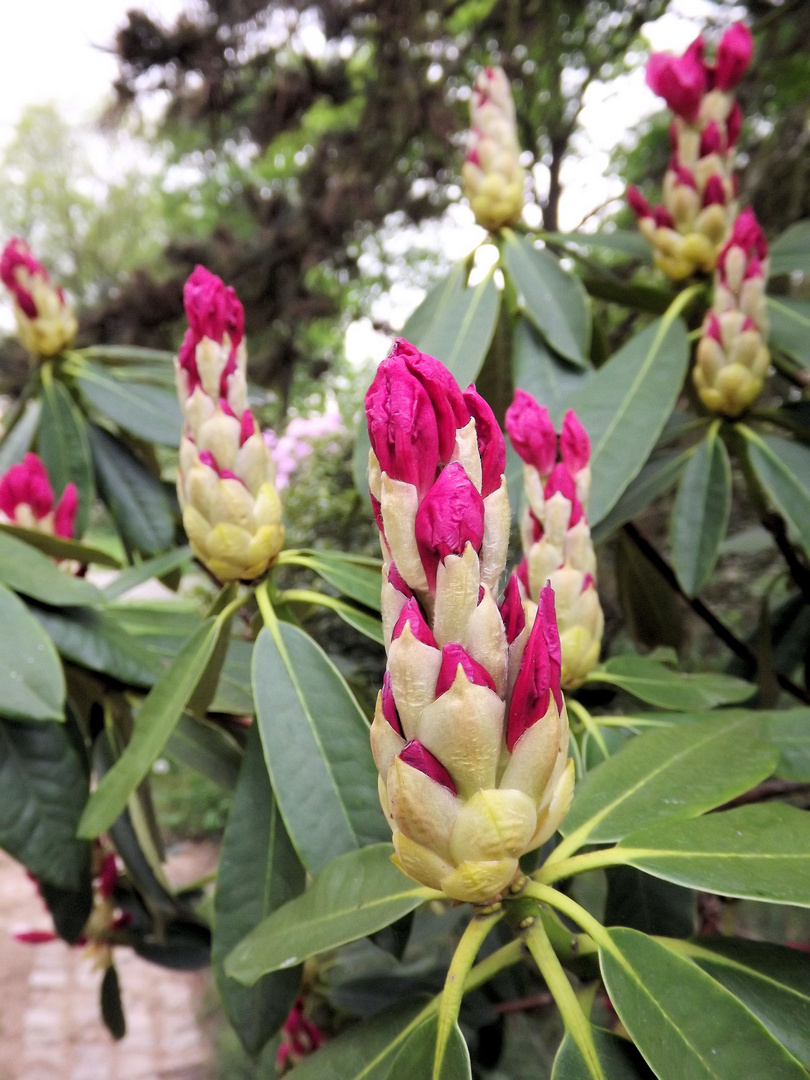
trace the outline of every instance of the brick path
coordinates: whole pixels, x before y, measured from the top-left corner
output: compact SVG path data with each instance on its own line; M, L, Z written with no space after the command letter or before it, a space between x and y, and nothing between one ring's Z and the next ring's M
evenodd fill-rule
M10 936L19 929L48 929L51 925L33 884L18 865L0 851L0 1080L207 1080L211 1049L197 1022L196 1013L204 987L202 974L169 971L147 963L125 948L114 950L127 1022L127 1036L117 1043L109 1036L99 1017L98 993L102 974L81 951L58 942L32 946L17 942ZM171 877L188 881L197 875L181 872Z

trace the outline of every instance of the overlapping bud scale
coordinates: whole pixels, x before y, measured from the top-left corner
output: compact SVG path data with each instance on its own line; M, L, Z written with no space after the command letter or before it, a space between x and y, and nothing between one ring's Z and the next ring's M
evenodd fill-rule
M77 334L78 322L61 288L52 286L47 270L33 255L25 241L13 237L7 244L0 259L0 278L12 294L14 311L19 337L24 347L35 356L46 358L54 356L71 344Z
M561 686L567 690L579 686L598 659L605 622L596 587L596 560L586 513L590 484L590 443L587 433L573 411L566 413L559 439L546 409L525 391L518 389L505 417L507 432L514 448L523 461L524 484L528 503L521 525L524 558L517 575L523 595L538 604L547 580L554 591L562 657Z
M380 798L391 825L398 864L411 878L461 901L483 902L498 896L518 874L518 858L553 835L567 811L573 788L573 765L568 759L568 721L559 681L560 659L551 588L544 591L540 608L518 596L513 578L500 611L496 594L506 560L510 511L504 478L505 448L502 435L489 407L471 386L463 395L447 369L401 340L380 367L365 400L371 445L369 476L383 553L382 617L388 662L371 732L372 748L380 779Z
M480 72L473 87L471 105L471 128L468 152L462 168L464 190L479 225L493 232L505 226L515 224L520 218L524 203L525 172L521 163L514 104L508 79L501 67L487 67Z
M233 290L200 265L185 283L184 299L189 325L176 361L177 389L186 422L179 455L178 492L184 526L195 554L220 581L249 580L262 576L280 552L284 537L280 501L274 485L275 473L272 457L247 403L243 308Z

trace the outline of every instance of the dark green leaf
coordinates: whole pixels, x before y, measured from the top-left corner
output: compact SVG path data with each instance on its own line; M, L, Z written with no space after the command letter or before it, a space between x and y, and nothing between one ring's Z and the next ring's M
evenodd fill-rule
M724 443L718 436L716 428L712 428L707 436L694 451L683 475L673 509L672 528L672 555L673 565L684 592L691 597L695 596L704 586L712 574L727 527L731 505L731 466Z
M595 543L599 543L624 524L631 520L671 487L689 461L691 450L681 452L673 451L650 459L626 489L611 510L592 530L592 537Z
M110 963L105 970L100 989L100 1009L103 1022L114 1039L119 1040L126 1035L126 1023L121 996L117 970L114 964Z
M805 367L810 367L810 303L806 300L797 300L771 296L766 299L770 321L770 341Z
M80 891L85 881L89 862L89 845L75 838L77 825L88 795L88 778L86 769L66 725L52 722L33 724L0 719L0 846L21 863L36 877L68 890Z
M141 584L153 578L159 578L181 567L194 557L189 546L184 546L126 568L104 587L103 592L106 600L114 600Z
M60 720L64 718L65 681L61 663L52 642L25 605L14 593L0 584L0 683L2 690L0 701L0 715L23 720Z
M221 624L213 618L201 624L184 647L170 668L163 672L144 701L137 715L132 738L121 757L103 778L93 793L80 823L80 835L93 838L110 826L124 809L130 796L146 775L163 748L202 676L218 640Z
M677 318L670 321L659 319L631 339L604 365L574 391L566 404L574 409L588 432L592 445L592 485L588 517L593 525L606 515L645 463L674 407L682 386L689 360L689 346L684 322Z
M101 413L135 436L150 442L175 448L179 447L183 420L175 392L147 383L137 383L116 378L114 371L107 371L99 365L87 364L82 367L77 383L84 397Z
M612 658L590 673L588 682L604 682L618 686L643 701L663 708L687 711L710 709L716 706L734 703L750 698L756 690L755 686L742 680L719 673L688 673L674 670L649 657L624 655Z
M647 936L631 929L608 930L612 948L600 947L600 959L607 990L623 1024L660 1080L740 1080L744 1077L795 1080L807 1076L802 1068L740 1001L694 965Z
M283 561L297 564L311 569L336 589L367 607L379 611L380 607L381 580L381 564L379 560L345 554L341 552L322 550L284 553Z
M654 1076L631 1041L600 1028L591 1027L592 1036L606 1080L655 1080ZM592 1075L571 1036L566 1034L555 1058L551 1080L591 1080Z
M320 647L299 628L284 623L279 626L283 648L281 652L267 628L261 631L253 651L253 688L259 725L273 787L285 825L302 862L311 873L317 873L335 856L384 838L389 833L377 795L377 773L370 754L368 722L342 676Z
M599 248L614 252L619 252L640 259L649 260L650 252L650 246L641 234L633 230L614 229L610 232L604 230L592 233L580 231L568 233L550 233L544 234L549 240L584 248Z
M209 711L243 716L255 713L251 683L251 669L253 650L253 643L232 637L215 696Z
M114 362L129 361L136 363L161 363L170 368L174 359L175 354L167 351L129 345L119 345L101 344L77 350L78 355L85 359L94 359L109 360Z
M273 912L302 892L305 884L305 874L286 833L271 790L258 730L255 724L250 730L228 826L225 831L218 871L212 949L212 962L221 1001L247 1052L255 1057L285 1021L299 993L302 965L265 975L249 988L225 976L224 961L231 949Z
M210 963L210 932L207 927L189 919L178 918L170 921L161 929L160 936L152 935L142 938L135 938L132 943L133 951L151 963L171 970L184 971L195 971L208 967Z
M381 645L385 643L380 619L350 605L346 605L335 609L337 614L342 620L369 639Z
M580 842L599 843L617 840L643 825L672 818L689 818L721 805L771 774L776 758L776 750L761 741L761 727L756 721L745 716L734 716L647 732L632 739L617 753L592 770L578 786L571 810L563 825L565 837L576 837Z
M28 401L17 423L5 435L0 444L0 475L4 474L11 466L23 460L24 456L32 447L39 425L41 410L41 400Z
M152 555L164 551L173 544L174 524L169 500L161 484L125 446L97 427L90 427L91 446L100 493L111 513L120 534L127 544L145 555Z
M810 220L802 220L792 225L773 242L770 247L769 268L770 276L798 271L806 274L810 272Z
M386 1080L414 1080L418 1077L434 1076L434 1080L471 1080L471 1066L469 1052L457 1023L453 1025L439 1075L432 1072L437 1034L437 1019L435 1015L428 1018L411 1032L393 1059L389 1069L380 1075Z
M521 298L521 308L553 350L574 364L585 365L590 344L591 330L591 312L586 292L579 278L562 270L556 258L547 250L536 249L529 237L519 237L510 231L505 231L506 241L503 251L504 266L512 279Z
M36 530L26 528L10 523L0 522L0 531L5 533L34 547L49 557L59 560L70 560L78 562L83 566L96 564L119 569L121 565L119 560L104 550L75 541L69 540ZM97 592L96 599L100 601L101 597Z
M58 611L31 605L31 610L49 635L63 657L81 666L109 675L123 683L138 686L149 686L153 684L160 670L159 658L125 630L110 612L85 608L64 608Z
M165 752L173 760L200 773L225 790L232 792L236 785L242 755L236 742L219 726L184 714L166 743Z
M53 921L56 932L67 944L75 945L80 938L92 910L93 902L90 849L87 844L86 857L83 864L83 880L79 889L66 889L43 880L38 881L38 889Z
M737 426L748 442L748 450L751 462L759 480L781 513L796 532L804 549L810 553L810 447L778 436L761 437L742 425Z
M694 932L695 911L696 905L694 892L650 876L628 866L608 867L606 872L608 888L603 922L608 926L624 926L653 935L663 935L675 937L687 937Z
M0 530L0 581L18 592L52 606L80 606L96 604L102 601L102 595L89 581L72 575L59 569L54 562L35 548L5 531Z
M776 776L791 781L810 782L810 708L797 708L783 711L769 711L763 714L763 733L765 738L780 750L780 757L776 769Z
M665 821L625 836L619 847L627 862L647 872L682 885L720 894L810 907L810 814L794 807L771 803L745 806L691 820Z
M57 500L69 482L77 484L78 504L74 526L76 536L81 538L88 522L94 498L93 470L86 423L76 406L67 388L58 380L52 378L43 382L42 410L37 445Z
M378 931L419 906L430 892L410 881L390 861L394 846L389 843L372 845L335 858L319 873L311 887L301 896L289 902L269 916L232 951L225 964L227 974L250 986L265 973L291 968L306 959Z
M565 411L567 399L590 373L590 368L573 365L557 357L526 318L520 317L514 332L512 365L514 385L530 393L540 402L547 407L554 423L559 426Z

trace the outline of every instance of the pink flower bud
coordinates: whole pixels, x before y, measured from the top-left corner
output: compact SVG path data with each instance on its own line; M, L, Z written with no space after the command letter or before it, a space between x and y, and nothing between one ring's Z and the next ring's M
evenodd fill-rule
M484 510L482 497L470 480L461 464L454 461L445 468L420 505L415 517L415 538L430 590L435 588L438 564L450 554L461 555L469 541L476 552L480 551L484 533Z
M525 616L517 572L513 573L508 580L504 593L504 598L499 609L506 633L507 641L510 644L516 639L525 627ZM524 557L523 564L527 561Z
M649 59L646 71L646 83L655 93L664 98L670 109L688 123L694 123L697 119L701 101L708 88L707 71L703 58L704 44L702 37L698 37L689 47L684 55L678 58L665 53L655 53Z
M654 208L653 215L656 227L661 228L666 228L675 229L675 222L673 216L662 204Z
M101 897L105 899L111 898L114 892L118 879L118 872L116 858L114 854L110 853L104 858L100 872L98 876L98 891Z
M415 597L411 597L405 604L395 625L392 635L392 641L400 637L406 624L410 627L411 632L416 639L432 647L437 647L433 634L428 625L419 603Z
M365 397L365 408L370 442L382 470L393 479L413 484L422 498L434 481L439 461L439 440L436 417L430 398L420 381L415 378L402 358L393 354L379 365L374 379Z
M406 764L421 772L450 791L453 795L457 795L457 789L447 769L416 739L408 741L398 756Z
M554 466L557 448L557 437L546 407L539 404L532 395L521 389L517 389L512 403L506 411L505 424L512 446L524 462L535 467L541 475L548 475Z
M205 450L199 453L199 460L201 464L211 468L219 474L219 469L213 454L210 450Z
M462 646L456 643L447 643L442 650L442 660L436 687L436 694L437 698L450 689L454 682L460 665L468 681L475 685L486 686L494 692L497 690L494 681L487 670L470 656Z
M728 144L728 148L735 146L739 138L742 125L743 116L741 107L739 102L735 101L726 120L726 129Z
M722 337L721 326L718 317L714 311L710 311L703 330L704 335L712 338L717 342L722 344Z
M733 88L741 79L751 60L753 52L753 40L750 30L742 23L736 23L725 32L718 45L715 66L715 84L719 90L727 91Z
M32 295L21 283L18 278L17 269L22 268L31 278L38 277L46 282L50 279L47 270L33 255L26 242L20 238L14 237L7 244L0 259L0 279L13 295L18 306L29 319L37 319L38 311Z
M54 535L66 539L73 539L75 534L74 529L75 516L78 508L78 495L75 483L70 482L65 488L59 501L56 506L54 514Z
M634 185L630 185L627 189L626 196L628 204L635 215L638 219L652 216L652 209L649 203L638 188Z
M699 154L700 158L713 154L723 155L727 152L726 140L725 140L717 122L712 119L703 129L701 133Z
M697 185L693 173L689 169L674 162L670 164L671 171L675 174L678 184L689 188L692 190L697 190Z
M573 476L589 463L591 451L591 444L587 432L574 411L569 409L564 418L560 438L560 449L563 462Z
M448 462L454 452L456 430L469 422L470 412L459 387L451 372L438 360L421 352L414 346L403 339L397 339L391 355L402 358L411 374L419 380L428 395L435 414L439 444L439 457L442 464Z
M505 470L506 460L505 440L492 410L487 402L477 392L472 383L462 395L471 416L475 419L478 448L482 465L482 497L486 497L500 487L502 476Z
M245 409L241 417L240 426L240 447L256 432L257 428L254 417L249 409Z
M705 207L711 205L725 205L727 201L725 187L722 178L716 174L712 174L706 184L702 198L702 206Z
M546 714L552 693L559 711L563 708L560 686L561 654L554 610L553 592L548 584L542 591L536 617L524 651L510 702L506 736L507 748L511 754L519 739L529 728Z
M563 463L559 463L554 468L546 483L544 490L544 496L547 501L559 492L570 501L572 509L568 527L575 525L585 516L583 508L577 496L575 483L569 471Z
M16 519L16 509L22 504L29 506L36 519L42 519L52 510L54 497L44 465L37 455L29 452L25 456L23 461L10 467L0 480L0 508L12 521Z
M404 738L404 734L396 706L391 683L391 677L390 673L387 669L384 675L382 689L382 708L383 716L398 735Z
M756 218L752 208L748 207L739 214L734 223L730 237L719 253L717 261L717 266L721 279L725 282L726 260L730 250L735 247L739 247L745 254L748 261L756 258L761 272L761 261L768 257L768 246L766 237Z
M387 577L388 583L392 585L396 590L408 598L413 597L413 592L399 572L395 564L393 562L389 564Z
M515 575L523 586L527 595L530 593L530 588L527 558L524 556L518 565Z
M229 336L232 348L236 349L244 335L244 310L232 287L226 287L221 279L201 265L197 265L184 286L184 305L189 324L198 342L206 337L218 343L222 342L225 332Z

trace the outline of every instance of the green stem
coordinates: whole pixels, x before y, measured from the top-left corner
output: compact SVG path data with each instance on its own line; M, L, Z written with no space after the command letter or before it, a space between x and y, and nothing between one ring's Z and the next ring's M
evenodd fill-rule
M337 611L345 611L351 613L363 614L358 608L330 595L313 590L299 589L291 589L279 592L279 600L283 602L296 602L322 606Z
M596 943L599 947L615 953L617 951L603 925L575 901L559 891L547 885L530 880L523 893L555 908L579 925Z
M615 865L620 865L626 862L625 854L619 849L615 847L593 851L563 859L549 866L547 861L535 874L535 880L547 884L562 880L587 871Z
M596 721L586 708L576 699L569 695L567 699L568 711L576 716L581 722L586 730L596 742L606 760L610 755L603 736Z
M791 432L806 440L808 434L807 427L792 418L789 413L785 413L775 408L761 408L748 410L747 417L749 418L771 423Z
M500 904L496 910L474 915L464 932L454 953L447 975L440 1003L433 1071L433 1080L440 1080L444 1058L449 1038L456 1024L465 987L465 981L473 966L476 957L489 932L504 914L503 909Z
M594 1045L590 1024L565 973L546 933L541 919L537 918L529 929L524 932L524 939L556 1003L568 1031L579 1049L591 1076L596 1080L604 1080L604 1074Z

